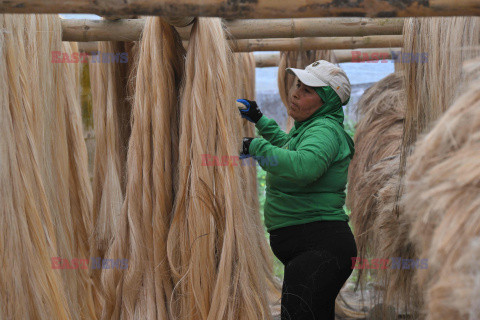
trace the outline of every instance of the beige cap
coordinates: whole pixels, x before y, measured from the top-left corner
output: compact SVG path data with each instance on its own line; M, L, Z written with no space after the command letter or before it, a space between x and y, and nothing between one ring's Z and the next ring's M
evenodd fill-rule
M297 76L301 82L310 87L316 87L329 86L337 93L341 100L342 104L348 101L351 91L351 86L348 78L343 69L325 60L319 60L309 65L305 69L287 68L286 71Z

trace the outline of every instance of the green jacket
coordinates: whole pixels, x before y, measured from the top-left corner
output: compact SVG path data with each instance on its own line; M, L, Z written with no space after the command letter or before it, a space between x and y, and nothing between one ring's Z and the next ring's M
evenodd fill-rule
M330 87L326 87L326 102L311 116L306 120L300 123L296 122L294 127L288 134L281 130L275 121L264 116L255 124L263 138L253 138L249 148L249 153L257 159L260 166L267 172L266 179L266 199L264 207L265 224L268 231L288 226L324 220L350 220L343 208L346 196L345 191L349 164L354 152L354 145L352 139L345 131L343 125L344 116L341 102L337 95Z

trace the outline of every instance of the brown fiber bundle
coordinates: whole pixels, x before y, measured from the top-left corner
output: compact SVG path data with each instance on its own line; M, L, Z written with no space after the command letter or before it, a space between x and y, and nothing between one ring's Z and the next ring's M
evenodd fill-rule
M284 51L280 52L280 58L278 66L278 73L277 80L281 99L284 105L288 110L290 106L290 92L292 88L294 88L296 77L286 72L286 68L304 68L310 64L318 60L325 60L336 64L336 59L332 50L309 50L307 51ZM293 127L294 121L291 117L288 116L287 123L287 133Z
M384 192L379 192L379 201L385 203L374 223L374 228L377 232L378 240L373 242L381 245L376 249L375 254L381 258L400 257L404 259L411 259L417 255L408 237L410 226L405 216L405 212L399 204L399 200L403 192L403 178L406 168L406 160L419 134L428 131L432 125L445 111L458 94L462 78L461 65L462 61L478 53L479 31L479 18L457 17L453 18L433 18L409 19L405 21L404 30L404 46L401 59L409 59L404 54L410 54L420 59L420 62L404 62L402 67L406 89L407 103L405 115L405 127L402 139L398 177L394 177L386 183ZM414 282L414 270L397 270L387 269L379 272L378 281L385 286L384 301L400 306L404 306L415 315L421 303L421 297L415 296L418 292ZM395 198L391 199L391 188L396 187ZM422 54L426 55L427 61L422 63ZM393 201L393 212L389 211Z
M133 49L133 43L117 42L98 42L99 58L94 60L90 59L89 67L92 98L92 105L94 116L95 142L95 152L93 186L93 209L94 233L91 240L91 256L103 258L111 240L115 222L121 211L124 197L126 180L126 165L127 145L131 130L130 124L131 102L129 96L133 91L128 80L134 64ZM102 61L102 54L112 58L112 61ZM117 61L113 60L114 55L121 57ZM97 279L100 273L95 273Z
M476 60L468 65L469 70L477 77L466 92L456 100L429 133L419 140L410 159L406 177L405 195L403 201L408 231L418 259L428 259L428 269L418 270L416 279L421 292L425 292L424 316L428 319L477 319L480 315L478 307L478 285L480 278L477 268L479 253L478 241L480 234L480 160L478 152L480 145L480 62Z
M102 278L105 294L105 304L102 319L169 319L169 301L172 289L172 283L166 257L166 242L174 196L173 184L175 167L177 159L175 154L178 144L177 129L178 89L182 74L184 51L179 37L174 28L159 17L151 17L146 20L140 47L132 119L132 129L127 158L127 182L125 199L121 214L116 221L114 237L106 256L111 259L128 259L128 270L111 269L103 271Z
M0 64L1 100L1 142L2 148L0 166L0 195L3 209L1 227L3 238L0 248L3 270L0 277L0 318L43 319L94 319L93 301L94 291L86 269L78 268L58 271L53 268L61 263L51 258L67 259L76 267L72 260L88 258L88 237L91 227L91 188L88 178L87 159L80 114L77 65L52 63L52 52L62 52L70 55L77 50L75 45L62 45L60 18L53 15L0 15L0 47L2 52Z
M392 157L400 154L400 149L403 127L405 104L405 97L401 75L394 73L381 80L365 91L357 105L357 111L359 115L359 120L357 124L354 139L356 151L349 168L348 187L346 205L350 208L352 224L357 244L358 256L364 258L376 254L373 241L376 229L372 227L383 205L379 200L378 193L385 185L388 179L396 172L393 163L398 163L398 159ZM359 270L358 282L362 280L363 270Z
M238 155L239 139L232 136L231 128L239 121L229 68L232 57L225 38L220 19L212 18L199 18L193 25L187 52L185 78L182 96L181 110L178 191L176 195L174 215L168 237L168 256L176 283L172 303L179 319L269 319L270 315L266 292L266 275L262 266L263 258L257 240L263 233L262 226L253 224L242 194L246 184L240 181L241 167L232 165L202 166L202 155L229 156Z
M379 179L384 179L383 186L378 192L377 198L378 206L377 215L374 220L372 228L374 232L372 243L374 258L387 259L395 258L408 259L415 259L413 250L408 239L408 229L405 228L405 219L403 215L397 217L394 213L394 209L396 202L396 192L398 189L400 181L399 172L399 154L387 162L380 175ZM421 298L416 286L413 283L414 272L410 269L403 269L393 268L392 270L390 264L387 269L381 269L377 271L375 281L382 290L379 297L384 304L393 304L397 309L415 316L419 305L421 305Z

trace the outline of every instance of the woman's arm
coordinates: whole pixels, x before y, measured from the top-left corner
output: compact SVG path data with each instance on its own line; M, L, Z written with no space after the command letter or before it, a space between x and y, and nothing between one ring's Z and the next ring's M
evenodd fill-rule
M287 141L288 134L283 131L276 122L274 119L270 119L263 115L255 125L262 137L269 141L273 146L281 147Z
M334 130L326 126L318 126L308 130L299 144L297 150L287 150L276 146L264 139L257 138L252 141L249 148L249 152L252 156L266 158L275 160L268 163L258 162L264 170L278 176L304 186L309 184L321 177L327 170L336 157L339 150L339 143L336 137Z

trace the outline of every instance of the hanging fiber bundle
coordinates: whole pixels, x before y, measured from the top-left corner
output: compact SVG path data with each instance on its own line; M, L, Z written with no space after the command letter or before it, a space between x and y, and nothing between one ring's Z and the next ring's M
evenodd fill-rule
M398 174L398 178L394 176L386 183L384 192L380 192L378 196L380 202L384 204L374 224L378 239L375 243L380 244L375 254L385 258L400 257L407 260L417 256L415 250L408 238L410 227L403 208L400 204L400 199L403 193L404 185L403 181L406 170L407 157L414 149L414 144L420 134L428 132L434 123L448 108L451 103L459 93L463 75L461 71L461 63L469 57L474 56L478 53L479 32L479 18L461 17L453 18L432 18L410 19L406 20L404 26L404 47L401 54L410 56L411 60L401 64L406 88L406 100L405 125L402 141ZM418 313L423 299L416 297L417 288L414 282L415 270L393 270L388 268L379 272L378 280L385 288L383 300L398 307L403 307L415 317ZM393 200L390 193L393 187L397 188ZM427 60L418 58L426 54ZM393 207L392 213L387 211Z
M132 115L132 131L128 146L127 165L127 185L121 215L117 218L112 243L107 252L106 258L126 260L129 264L126 270L116 268L102 271L102 282L105 294L105 305L103 309L102 319L170 319L169 303L173 286L166 256L166 243L174 197L174 174L177 161L176 151L178 147L178 122L177 117L179 84L182 76L184 51L179 37L174 28L159 17L148 17L146 21L140 46L134 101Z
M464 61L478 56L480 52L480 17L434 17L432 18L410 18L405 20L403 31L404 38L402 52L402 62L400 66L403 72L406 89L407 105L405 116L405 128L402 140L402 148L400 162L400 175L402 180L405 174L406 159L413 149L413 144L417 141L417 136L430 130L432 123L442 115L452 103L459 92L459 85L462 79L462 70L461 66ZM403 184L401 184L396 197L397 203L402 193ZM398 205L395 209L396 216L400 215Z
M358 256L364 258L377 255L373 240L375 233L379 231L372 226L382 207L377 194L384 186L387 181L386 177L391 177L396 170L391 164L399 161L391 157L399 155L403 130L405 103L405 97L401 74L393 73L379 81L365 91L357 105L358 120L356 127L354 139L356 152L349 167L348 188L346 204L351 211L351 219L358 250ZM363 272L360 268L357 283L362 281Z
M78 64L64 64L63 69L63 81L65 85L63 92L64 101L61 102L65 105L66 130L68 150L69 176L68 175L70 212L73 227L74 247L76 257L85 259L89 259L89 238L92 233L93 224L92 221L92 189L89 177L88 166L88 159L87 150L84 138L80 102L80 72ZM83 312L88 312L89 317L95 318L95 303L98 303L97 291L91 279L87 270L80 269L77 292L78 292L78 302L81 312L79 316L87 316ZM63 42L63 51L72 56L73 52L78 52L78 47L76 43L71 43Z
M234 93L228 67L233 59L226 42L220 19L212 18L199 18L193 25L187 52L185 78L182 94L181 110L178 191L176 195L174 215L168 236L168 255L176 285L173 294L172 303L179 319L271 319L266 293L266 274L262 265L263 259L257 240L263 232L261 225L253 225L241 192L246 184L240 180L241 168L231 165L202 166L202 155L229 156L238 155L239 138L233 138L230 129L238 121Z
M478 59L466 65L474 80L465 93L457 99L435 125L431 131L419 140L408 163L404 199L406 227L410 230L410 243L414 246L416 259L428 259L428 269L418 269L416 278L420 291L425 293L423 313L426 319L477 319L480 315L478 307L478 285L480 278L476 265L479 255L480 219L480 203L478 195L480 191L480 159L478 155L480 144L480 69L480 61Z
M236 88L241 88L236 97L244 97L250 100L255 100L255 71L256 65L253 53L235 53L233 57L239 57L237 65L237 77L235 85ZM254 162L249 159L244 162L245 177L242 176L242 179L246 180L247 189L244 195L247 206L250 210L247 216L252 218L251 224L258 226L262 224L260 217L259 206L259 198L257 182L257 170ZM265 268L265 274L267 275L269 294L269 302L279 301L281 294L281 284L275 277L273 270L273 254L270 247L267 242L264 233L255 233L258 237L258 247L261 249L264 261L260 264ZM255 126L250 122L245 119L238 117L243 126L242 134L238 137L255 137Z
M94 232L91 241L91 256L97 258L104 258L105 253L112 238L115 222L120 213L124 198L126 179L126 165L127 145L131 130L130 124L131 102L130 95L134 93L128 79L134 68L133 43L115 42L99 42L98 46L99 52L98 56L91 58L89 64L92 99L92 105L94 116L95 142L95 152L93 186L93 210ZM93 273L98 282L100 270Z
M0 245L3 270L0 280L0 318L43 319L95 319L94 306L95 292L88 274L88 235L91 229L91 187L88 179L87 160L80 113L78 89L78 70L76 65L54 63L53 58L58 53L71 56L77 45L62 44L60 18L54 15L1 15L0 53L1 109L2 133L0 142L2 146L0 166L0 194L3 211L1 224L4 242Z
M35 47L36 37L26 38L37 31L36 17L23 15L0 15L0 28L6 31L0 32L0 129L1 133L0 138L0 199L1 205L0 223L2 234L0 245L0 254L2 262L2 271L0 275L0 318L5 319L15 318L28 319L70 319L71 315L67 301L67 297L60 273L51 267L51 257L57 256L57 243L52 216L41 174L42 159L38 145L40 128L34 125L37 111L33 100L40 91L37 86L30 90L24 90L32 76L38 75L38 65L29 63L31 58L29 46ZM39 33L37 36L55 37L56 33ZM39 28L48 26L40 24Z
M386 269L379 269L376 275L375 282L381 290L378 302L382 301L386 305L394 305L399 312L400 310L416 319L419 306L421 305L421 296L413 282L414 272L411 268L398 268L398 263L390 259L405 259L405 261L415 258L413 250L408 239L408 229L405 228L404 215L398 217L394 214L394 210L396 203L396 192L400 184L399 167L399 153L395 157L388 161L388 166L380 168L381 172L378 179L383 179L383 186L378 192L376 196L378 205L377 211L377 215L374 220L372 229L375 231L373 235L372 243L373 251L372 255L377 258L389 259L390 263Z

